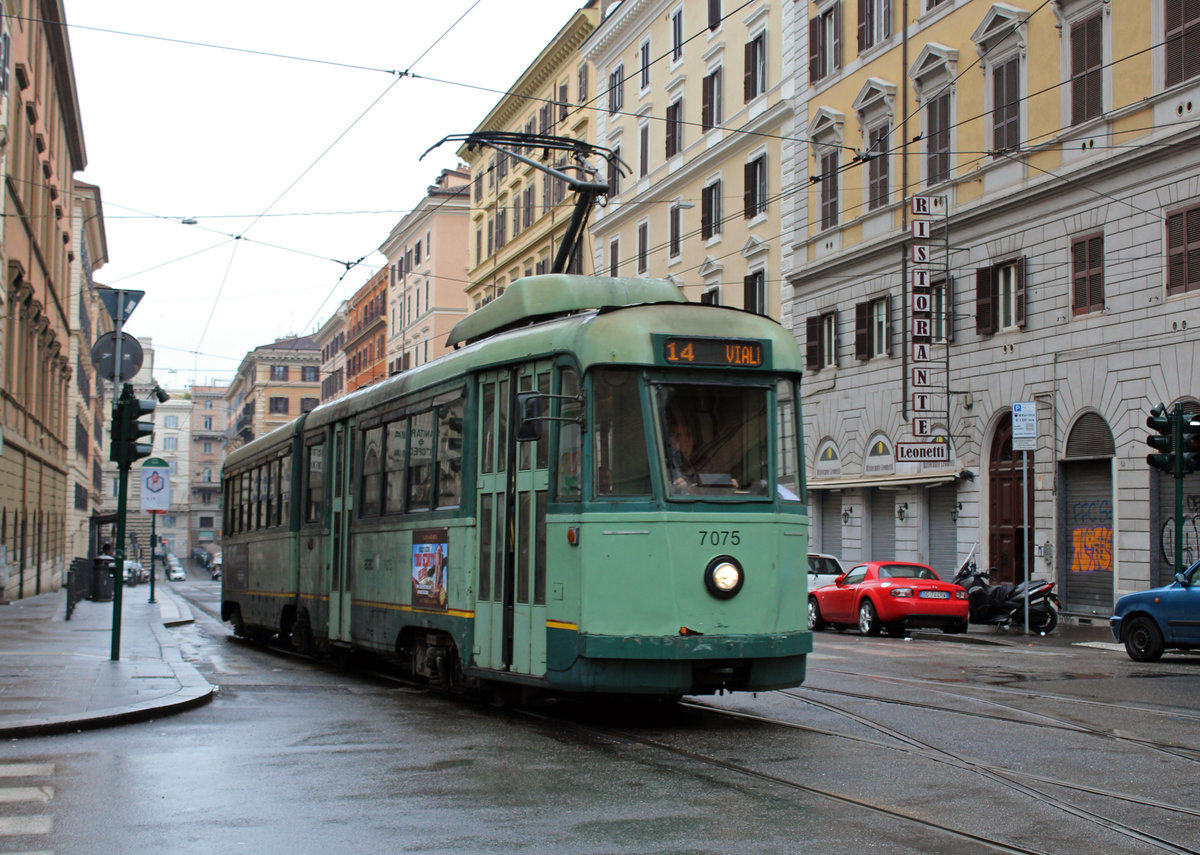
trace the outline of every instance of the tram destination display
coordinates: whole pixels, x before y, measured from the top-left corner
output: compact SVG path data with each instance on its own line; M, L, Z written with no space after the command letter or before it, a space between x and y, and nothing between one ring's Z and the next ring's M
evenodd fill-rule
M700 366L704 365L739 368L763 368L770 362L769 342L757 340L706 337L655 335L656 354L665 364L676 365Z

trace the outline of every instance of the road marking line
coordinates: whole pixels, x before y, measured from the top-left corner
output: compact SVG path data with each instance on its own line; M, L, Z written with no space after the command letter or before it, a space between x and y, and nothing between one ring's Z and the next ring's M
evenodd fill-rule
M10 764L0 764L0 777L20 777L49 776L54 773L54 765L47 763L14 763Z
M0 817L0 836L14 836L40 834L48 834L52 832L53 820L51 816L24 816L22 817Z
M0 788L0 803L35 802L44 802L51 801L54 796L54 787L6 787Z

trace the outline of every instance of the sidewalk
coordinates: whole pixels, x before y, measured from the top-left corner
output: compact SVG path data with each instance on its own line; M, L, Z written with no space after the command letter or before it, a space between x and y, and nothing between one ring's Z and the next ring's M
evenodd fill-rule
M70 620L66 620L66 592L61 590L0 605L0 739L47 735L148 719L207 703L216 691L191 664L184 661L169 627L193 621L189 607L170 590L169 584L155 582L155 604L148 603L149 584L124 588L118 661L111 661L113 603L85 600L76 605Z

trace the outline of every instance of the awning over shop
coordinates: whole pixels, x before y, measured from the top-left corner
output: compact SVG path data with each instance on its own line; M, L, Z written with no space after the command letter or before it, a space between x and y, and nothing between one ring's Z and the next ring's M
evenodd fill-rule
M950 471L943 470L938 472L899 475L873 476L820 480L807 480L806 485L809 490L849 490L861 488L901 489L913 486L933 486L954 481L961 477L975 477L968 470Z

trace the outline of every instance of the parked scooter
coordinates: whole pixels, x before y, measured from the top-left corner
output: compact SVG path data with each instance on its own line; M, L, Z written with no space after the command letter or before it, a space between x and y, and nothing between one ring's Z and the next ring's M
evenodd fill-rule
M1028 587L1029 615L1029 629L1041 635L1050 634L1059 623L1059 601L1054 590L1055 582L1046 580L1032 580L1015 584L991 584L989 578L995 570L981 571L976 567L973 550L951 581L967 589L969 606L969 623L989 624L1006 630L1013 626L1024 626L1026 591Z

